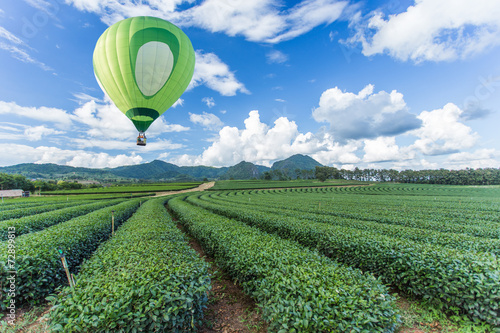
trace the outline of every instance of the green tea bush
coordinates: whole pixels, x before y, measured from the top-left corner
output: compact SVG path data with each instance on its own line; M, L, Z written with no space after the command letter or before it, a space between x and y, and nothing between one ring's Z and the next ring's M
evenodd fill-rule
M267 232L276 234L285 239L291 239L349 265L360 268L383 278L383 280L409 293L425 299L446 310L464 313L473 319L479 319L500 327L500 263L496 255L488 253L479 253L453 249L430 244L415 242L402 238L390 237L343 226L330 225L287 216L283 217L256 211L246 211L240 210L238 219ZM239 213L227 208L216 207L219 214L225 214L235 217ZM202 201L191 195L187 201L203 205Z
M76 273L82 261L93 253L100 243L106 240L111 235L111 212L115 210L115 227L119 226L122 222L129 218L139 206L139 199L134 199L110 207L104 208L53 226L39 232L22 235L15 238L15 242L8 241L0 243L0 281L7 281L12 271L16 271L16 290L15 301L16 307L26 304L35 305L40 304L49 293L53 292L55 288L67 282L58 251L59 247L65 254L69 268L72 273ZM5 297L0 302L1 307L4 311L12 297ZM9 284L2 284L1 288L4 295L9 295ZM14 243L15 249L15 261L9 256L9 251Z
M326 223L362 230L370 234L374 233L419 242L444 246L455 249L461 249L469 251L484 252L489 252L500 256L500 239L495 239L471 236L467 234L448 232L430 229L419 228L401 225L389 224L378 222L345 218L323 214L317 209L317 212L305 211L298 211L298 209L288 209L276 207L275 208L261 204L261 202L251 204L233 200L221 200L215 197L208 195L204 195L200 197L201 201L190 197L190 201L196 200L195 204L211 210L219 214L229 217L252 220L255 214L263 214L267 217L273 216L283 218L287 216L295 217L300 216L301 220Z
M176 226L163 205L165 198L149 200L128 220L124 223L115 236L99 247L89 260L83 264L80 272L76 278L77 282L73 290L66 286L59 295L51 298L55 305L50 313L54 331L75 332L184 332L195 331L196 324L200 323L208 299L207 294L211 287L207 264L188 244L188 239Z
M0 221L16 218L38 214L45 212L67 207L75 206L84 204L89 202L80 201L76 202L72 201L73 202L54 203L45 205L30 207L23 207L15 209L3 211L0 211Z
M8 220L0 222L0 241L4 241L8 240L9 230L13 230L14 227L16 236L41 230L45 228L71 219L89 213L98 209L117 204L120 202L124 201L124 198L119 200L115 200L101 201L65 208L55 210L30 216L26 216L21 218Z
M394 298L388 294L387 288L371 275L339 264L294 242L285 240L250 227L241 222L220 216L185 202L179 197L169 201L169 206L179 217L181 222L201 244L207 253L213 257L219 266L223 269L241 285L245 292L256 299L263 312L263 318L269 322L269 330L275 332L393 332L398 319L395 309Z

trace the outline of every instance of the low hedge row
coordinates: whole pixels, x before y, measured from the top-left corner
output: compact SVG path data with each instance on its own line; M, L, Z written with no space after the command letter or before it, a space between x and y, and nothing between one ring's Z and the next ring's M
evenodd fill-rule
M104 208L53 226L36 233L27 234L16 237L14 242L8 241L0 243L0 281L5 282L15 270L15 282L16 290L15 301L16 307L28 303L32 305L40 304L48 294L54 291L56 287L67 283L66 275L62 265L58 251L59 247L65 254L69 268L72 273L76 273L82 261L94 252L98 245L109 237L111 233L111 220L112 210L115 210L115 227L119 226L122 222L129 218L139 206L139 199L134 199L110 207ZM3 310L9 305L12 297L8 297L2 299L0 304ZM6 283L1 285L3 295L9 295L10 286ZM9 251L14 247L15 252L15 262L9 256Z
M69 207L25 217L3 221L0 225L0 241L4 241L8 240L9 230L15 229L16 236L41 230L48 227L71 219L83 215L87 214L98 209L117 204L124 201L124 199L120 199L118 200L112 200L92 202L87 204Z
M84 204L89 202L79 201L70 201L72 202L53 203L31 207L23 207L15 209L3 211L0 211L0 225L5 220L23 217L38 214L45 212L67 207L75 206Z
M449 247L449 248L480 252L489 252L500 256L500 239L495 239L471 236L467 234L446 232L430 229L418 228L401 225L389 224L371 221L367 221L338 217L326 214L285 209L286 208L274 208L267 206L259 205L256 207L255 203L251 205L246 204L239 201L223 200L214 196L204 195L199 198L206 202L206 205L212 205L210 209L220 211L222 214L231 217L241 216L242 214L251 215L257 210L260 213L272 215L299 217L302 219L363 230L369 233L374 233L419 242Z
M381 204L379 199L374 205L365 199L357 200L351 196L346 197L338 196L333 198L320 195L314 201L309 194L305 201L302 194L289 194L285 196L275 192L270 195L257 196L249 195L244 196L240 195L228 196L229 200L242 201L246 199L248 204L258 207L281 208L298 213L317 213L335 218L343 218L366 221L424 229L430 229L443 232L461 233L477 237L500 239L500 230L498 220L498 213L481 216L477 212L471 213L464 213L459 210L452 216L445 216L432 209L426 210L414 203L410 205L391 209ZM323 204L320 208L318 203L323 200Z
M383 278L384 281L410 293L428 300L447 310L459 310L473 319L479 319L496 326L500 326L500 262L495 254L479 253L451 249L430 244L419 243L377 234L368 234L361 230L298 219L289 216L283 217L254 211L247 214L241 213L238 219L267 232L274 233L285 239L291 239L347 264L370 272ZM193 203L204 204L202 201L193 196L187 199ZM218 213L224 213L219 208Z
M168 204L193 237L199 241L207 253L213 257L219 266L237 281L260 305L264 319L269 322L269 330L280 332L393 332L398 320L394 299L388 292L386 287L371 275L339 264L294 242L282 239L275 235L271 235L248 226L241 222L217 215L183 201L179 197L170 200Z
M121 226L115 236L99 247L89 260L84 263L76 279L77 283L73 290L66 286L56 297L51 297L54 305L50 314L53 331L72 332L186 332L195 331L195 326L199 323L208 300L207 294L211 287L207 264L188 244L188 239L176 226L163 206L165 198L149 200L128 220Z

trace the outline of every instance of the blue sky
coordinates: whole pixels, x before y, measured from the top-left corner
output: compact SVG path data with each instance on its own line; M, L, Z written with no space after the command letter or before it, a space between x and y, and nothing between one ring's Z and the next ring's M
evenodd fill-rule
M346 1L328 0L281 1L273 0L142 0L19 0L0 3L0 136L3 143L0 155L0 166L31 162L102 168L143 163L158 159L181 165L231 166L243 160L269 166L275 161L298 153L309 155L326 165L342 168L449 169L500 167L500 2L493 0ZM93 74L92 55L97 40L107 27L124 18L141 15L161 17L179 26L190 38L196 53L196 65L192 82L175 106L166 111L148 130L148 146L135 146L136 129L101 90Z

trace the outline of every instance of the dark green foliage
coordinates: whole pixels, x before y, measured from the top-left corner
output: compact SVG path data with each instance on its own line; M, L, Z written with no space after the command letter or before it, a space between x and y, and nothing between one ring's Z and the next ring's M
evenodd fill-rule
M297 169L304 170L314 170L316 166L323 166L318 162L309 156L298 154L289 157L283 160L273 163L271 169L276 171L276 169L293 171Z
M431 212L436 221L426 221L426 215L407 207L404 211L389 218L378 215L374 207L365 202L363 208L357 208L356 212L352 212L352 208L345 209L342 205L342 201L338 197L334 205L324 196L316 198L323 199L323 208L319 209L317 204L311 205L311 201L316 197L311 192L306 200L301 196L291 194L280 200L272 200L271 196L259 197L244 197L240 198L226 196L204 195L199 198L205 201L199 201L190 196L190 201L196 200L196 204L222 215L246 221L250 221L262 218L295 219L298 215L302 220L332 224L338 226L363 230L367 235L374 233L428 244L432 244L469 251L488 252L500 255L500 239L487 237L500 237L499 223L485 220L489 216L484 214L481 224L467 224L468 214L460 214L462 224L453 223L452 219L436 209ZM479 214L474 214L477 223ZM462 233L449 232L453 230L458 231ZM485 237L476 237L476 233ZM423 203L419 208L425 207ZM352 216L358 214L358 218Z
M12 175L5 173L0 173L0 189L3 190L21 189L25 191L33 191L34 187L32 183L25 177L24 176L15 174L16 175Z
M16 307L26 304L35 305L40 304L48 294L54 291L56 287L67 283L65 272L62 266L58 251L59 247L64 251L71 273L76 273L82 261L90 256L101 242L105 241L111 235L111 211L115 210L115 227L119 226L123 221L130 217L139 205L139 199L134 199L109 207L98 210L86 215L58 224L36 233L26 234L15 238L15 261L16 281ZM6 281L10 275L9 271L13 270L8 260L8 242L0 242L0 281ZM0 305L4 310L11 297L2 298ZM9 289L4 283L2 293L6 296Z
M202 245L209 255L213 256L219 266L239 282L245 291L257 300L263 312L263 318L269 322L269 331L276 332L391 332L395 327L397 319L393 297L388 294L387 288L371 275L340 265L317 253L292 242L247 226L240 222L216 215L176 198L169 201L169 206L180 218L181 222Z
M0 220L5 220L23 217L38 214L63 208L68 207L76 206L89 203L84 201L73 201L69 202L62 202L44 205L35 206L31 207L23 207L15 209L3 211L0 212Z
M202 311L208 301L207 294L211 286L207 265L188 244L188 240L171 219L163 205L166 199L153 199L144 204L130 219L125 222L116 235L100 247L81 268L74 291L67 287L58 295L52 298L55 306L50 314L54 331L73 332L186 332L194 331L202 316Z
M409 293L420 297L445 310L457 313L466 314L474 320L482 320L494 326L500 326L500 264L497 255L498 240L458 234L441 235L436 229L454 228L458 230L473 230L498 237L498 199L479 199L465 203L456 198L442 197L440 202L428 197L411 197L406 202L400 197L372 196L366 199L357 195L331 196L326 192L322 195L312 193L308 190L296 191L253 192L236 192L220 196L224 205L213 204L214 195L202 197L212 202L203 201L194 196L188 197L187 201L209 208L218 213L236 218L267 232L274 233L283 238L291 239L347 264L373 273L393 285ZM397 226L393 226L396 231L392 233L390 224L351 220L329 220L328 214L347 214L379 220L381 216L402 213L400 217L406 225L405 215L417 214L419 205L427 215L427 219L436 218L434 223L425 220L424 213L412 222L420 224L418 229ZM438 218L454 216L462 216L460 222ZM285 213L281 208L291 209L292 213ZM417 187L408 187L406 191L417 190ZM273 214L272 204L278 207ZM323 206L319 206L318 199L322 199ZM248 202L248 210L241 204ZM407 210L405 205L414 202ZM363 223L371 227L362 228ZM463 212L458 209L463 204ZM313 214L314 210L323 213ZM432 201L436 207L432 210ZM444 247L438 244L448 243ZM321 222L321 214L325 217Z
M14 226L16 236L41 230L45 228L91 212L105 207L117 204L125 200L123 199L116 200L112 200L93 202L81 205L69 207L25 217L0 222L0 241L7 241L9 232Z
M221 179L251 179L260 177L261 172L268 170L270 168L259 166L249 162L243 161L233 166L228 168L226 173L221 176Z

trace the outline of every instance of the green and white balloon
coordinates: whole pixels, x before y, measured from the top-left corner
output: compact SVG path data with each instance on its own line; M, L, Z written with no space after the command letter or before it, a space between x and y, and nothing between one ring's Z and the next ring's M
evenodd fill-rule
M118 108L131 120L139 132L145 132L151 124L155 120L176 102L188 86L193 75L195 62L195 54L189 38L177 27L171 23L159 18L142 16L125 19L112 25L103 33L97 42L93 57L93 63L95 75L101 87L108 95Z

